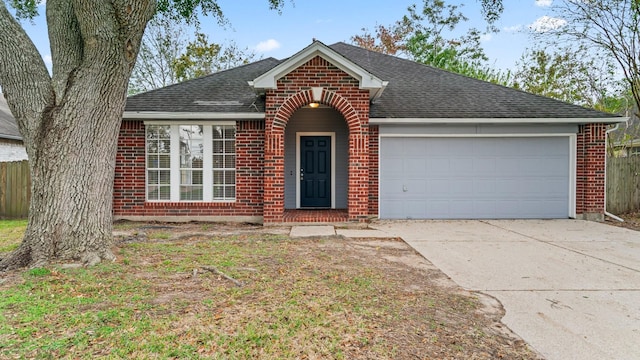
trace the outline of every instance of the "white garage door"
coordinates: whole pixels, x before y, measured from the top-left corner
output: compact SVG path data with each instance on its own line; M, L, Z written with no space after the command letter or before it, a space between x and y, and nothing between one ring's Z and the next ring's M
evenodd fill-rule
M462 219L557 218L569 218L570 160L570 137L468 138L410 138L382 137L380 141L380 217L384 219Z

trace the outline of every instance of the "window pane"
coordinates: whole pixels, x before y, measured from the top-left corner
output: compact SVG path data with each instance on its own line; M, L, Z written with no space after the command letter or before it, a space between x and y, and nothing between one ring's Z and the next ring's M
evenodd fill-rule
M227 139L235 139L235 126L225 126L224 129L224 138Z
M168 140L160 140L158 143L159 149L159 153L169 153L170 151L170 140L166 139Z
M222 153L224 152L224 148L223 144L225 144L221 141L213 141L213 152L214 154L218 153Z
M231 170L225 172L225 184L228 185L234 185L235 183L235 171Z
M228 153L235 153L235 140L229 140L225 141L225 152Z
M159 163L158 168L170 168L170 155L159 155Z
M234 199L235 197L235 186L227 186L225 189L225 197L228 199Z
M193 170L192 173L192 184L203 184L203 174L202 170Z
M181 186L180 189L180 200L191 201L203 200L202 199L202 186Z
M148 140L147 143L147 153L157 153L158 151L158 142L153 140Z
M147 158L147 164L148 168L158 168L159 166L159 164L158 155L148 155Z
M213 139L223 139L223 130L222 126L213 126Z
M159 184L159 172L157 171L151 170L153 171L148 171L147 179L147 183L151 185L152 184Z
M224 199L224 194L225 194L223 186L215 186L213 187L214 199L221 200L219 199Z
M160 187L159 186L151 185L147 187L148 196L147 194L149 200L158 200L159 198L159 191Z
M163 184L169 185L170 183L170 171L168 170L162 170L157 172L159 172L159 183L165 185Z
M225 158L225 168L231 168L231 169L235 168L235 155L226 155Z
M221 155L213 155L213 168L222 168L223 166L223 156Z
M218 185L223 184L224 178L224 171L222 170L214 170L213 173L213 177L214 185Z
M159 200L170 200L170 186L164 186L160 187L160 195Z
M170 126L160 125L150 125L146 127L146 150L147 170L146 174L147 192L147 200L170 200L170 173L169 169L170 165ZM167 170L154 170L163 168Z

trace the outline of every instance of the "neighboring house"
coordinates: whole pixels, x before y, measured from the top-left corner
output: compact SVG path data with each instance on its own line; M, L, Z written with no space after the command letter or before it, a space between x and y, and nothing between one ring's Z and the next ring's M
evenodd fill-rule
M266 223L297 222L364 221L372 217L389 219L572 218L604 219L605 132L608 124L622 122L624 118L487 83L402 59L339 43L329 46L317 41L284 61L270 58L223 72L129 97L120 132L114 188L114 216L119 219L210 220L262 221Z
M614 142L614 156L620 157L640 156L640 138L631 139L626 141L620 142Z
M19 132L15 119L10 111L2 93L0 93L0 162L6 162L27 160L27 155L23 143L22 138Z
M610 135L609 141L611 141L613 145L613 155L617 157L640 156L640 119L635 115L632 114L626 124L620 124ZM633 111L634 114L637 112Z

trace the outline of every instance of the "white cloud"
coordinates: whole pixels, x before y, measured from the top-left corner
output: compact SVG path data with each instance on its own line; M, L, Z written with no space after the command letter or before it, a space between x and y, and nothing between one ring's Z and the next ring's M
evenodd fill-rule
M492 40L492 34L488 33L480 36L480 41L483 42L488 42Z
M277 40L273 39L268 39L268 40L258 43L255 48L256 51L262 53L272 51L277 49L281 47L281 45Z
M545 15L539 18L527 27L535 32L542 33L558 29L562 27L567 24L567 21L563 19L550 17Z
M523 27L521 24L517 24L519 25L507 26L509 27L503 27L503 31L508 33L512 33L521 31Z
M535 3L536 6L541 7L549 7L552 5L553 1L554 0L536 0Z
M51 55L45 55L43 58L44 61L47 66L51 66L52 64L52 59Z

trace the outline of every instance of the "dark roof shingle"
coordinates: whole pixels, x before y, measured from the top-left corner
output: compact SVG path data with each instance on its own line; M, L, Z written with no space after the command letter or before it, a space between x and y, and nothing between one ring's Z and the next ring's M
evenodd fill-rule
M475 119L508 118L612 118L616 116L467 77L404 59L371 51L344 43L337 43L328 47L377 77L389 82L381 97L371 105L370 118L435 118L454 119L458 118ZM258 97L248 83L278 65L283 61L269 58L254 63L129 97L125 111L200 112L264 112L264 99Z
M271 57L256 62L165 87L132 96L127 99L126 111L195 112L220 112L239 113L264 112L264 100L258 97L253 89L247 83L282 62Z
M7 103L2 93L0 93L0 138L5 138L17 140L21 140L22 138L17 125L16 121L8 107Z

